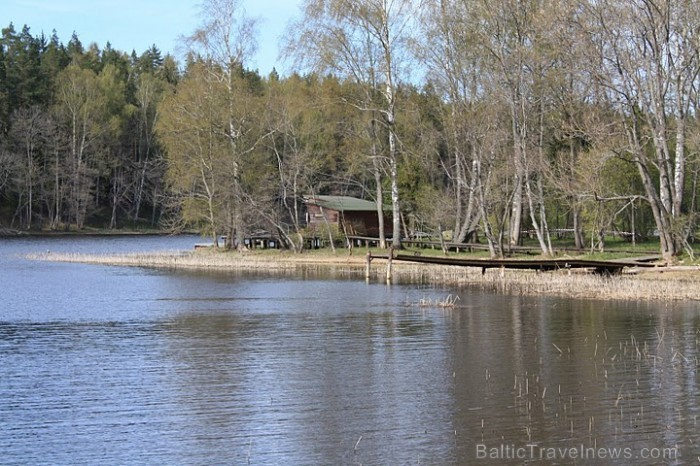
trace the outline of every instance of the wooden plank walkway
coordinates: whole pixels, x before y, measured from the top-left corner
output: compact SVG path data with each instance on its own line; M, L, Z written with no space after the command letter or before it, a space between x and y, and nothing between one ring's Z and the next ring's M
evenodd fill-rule
M445 248L450 251L461 252L488 251L490 247L485 243L458 243L450 241L444 241ZM439 250L442 246L441 242L433 240L417 239L407 239L405 238L401 240L401 245L415 248ZM529 246L522 246L518 245L510 246L504 245L504 249L510 253L514 253L532 255L538 255L542 254L541 248L535 245ZM351 241L355 246L379 246L379 238L353 235L348 235L347 239ZM576 254L581 254L583 250L572 247L556 247L554 251ZM606 248L604 252L624 254L637 254L637 252L622 249L610 248ZM654 257L656 261L660 256L657 255L648 257Z
M623 260L597 260L557 258L553 259L471 259L399 254L394 254L391 260L419 263L481 268L483 274L487 269L496 268L546 271L576 269L591 269L597 273L606 274L619 274L624 268L629 267L651 268L657 266L651 262L651 256L642 258L638 261L629 259ZM368 255L368 260L377 259L389 259L389 255ZM658 260L658 255L653 257Z

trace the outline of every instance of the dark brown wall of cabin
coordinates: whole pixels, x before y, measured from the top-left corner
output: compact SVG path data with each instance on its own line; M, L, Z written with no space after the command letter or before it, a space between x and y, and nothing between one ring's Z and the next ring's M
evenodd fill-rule
M342 230L342 226L338 223L341 219L345 221L346 227L348 234L353 234L362 236L379 237L379 224L376 212L370 211L354 211L341 213L333 209L321 209L319 206L307 205L308 219L308 223L310 227L327 224L338 225ZM392 226L390 220L385 217L385 226L386 234L390 235L392 231ZM326 218L324 221L324 214Z

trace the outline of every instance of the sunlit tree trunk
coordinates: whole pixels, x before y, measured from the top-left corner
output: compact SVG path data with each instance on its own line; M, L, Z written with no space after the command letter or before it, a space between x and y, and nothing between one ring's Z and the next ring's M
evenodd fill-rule
M365 99L351 105L362 110L381 113L386 137L386 166L389 179L393 221L392 246L398 249L401 245L401 218L398 176L399 159L396 130L396 93L401 65L409 58L406 52L407 40L413 32L413 17L418 2L411 0L305 0L303 4L304 17L292 26L287 50L297 57L297 65L319 71L330 71L352 80L365 88ZM373 159L370 164L375 167Z
M618 0L607 0L602 2L587 2L587 8L591 42L590 46L598 54L593 59L600 63L599 82L606 87L610 101L618 111L618 117L626 131L628 145L626 149L638 168L646 198L650 205L659 234L661 252L667 260L681 252L689 230L684 208L686 159L685 155L687 123L690 103L697 100L697 80L700 70L699 47L695 31L700 15L700 10L694 2L683 2L675 0L643 0L631 3Z

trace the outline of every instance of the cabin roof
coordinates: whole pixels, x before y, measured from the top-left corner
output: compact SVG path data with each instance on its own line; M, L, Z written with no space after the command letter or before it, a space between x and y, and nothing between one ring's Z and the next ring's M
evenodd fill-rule
M349 212L372 211L376 212L377 206L375 202L360 199L348 196L315 195L316 196L308 196L304 198L304 202L307 204L319 206L323 208L335 210L341 212Z

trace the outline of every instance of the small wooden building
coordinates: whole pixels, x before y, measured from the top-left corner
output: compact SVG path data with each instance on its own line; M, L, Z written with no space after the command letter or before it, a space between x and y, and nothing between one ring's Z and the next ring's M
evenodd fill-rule
M379 237L379 224L376 202L345 196L314 195L303 198L307 208L306 217L307 225L311 228L328 225L337 226L340 231L352 235ZM385 231L387 235L391 235L391 222L385 218Z

